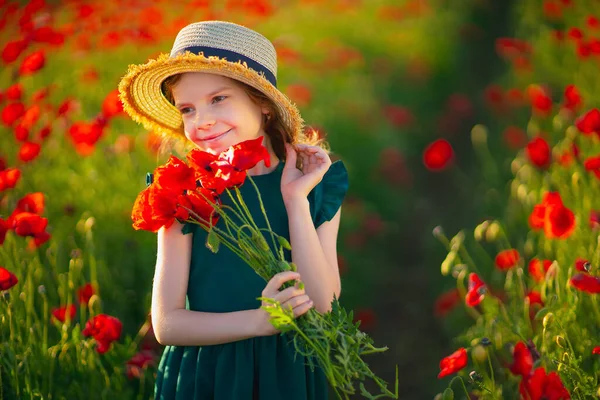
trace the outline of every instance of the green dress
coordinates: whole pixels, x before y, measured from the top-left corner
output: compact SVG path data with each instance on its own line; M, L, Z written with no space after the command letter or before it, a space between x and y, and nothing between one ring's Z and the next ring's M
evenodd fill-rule
M289 334L280 334L270 336L256 337L218 345L198 346L166 346L159 363L155 389L155 399L168 400L282 400L320 400L328 398L329 387L325 376L319 366L312 371L302 355L296 355ZM223 245L216 254L206 248L206 233L198 224L186 223L181 232L194 234L186 302L186 309L207 312L229 312L259 308L261 293L267 283L236 255ZM340 160L332 164L320 183L312 190L308 197L311 215L316 228L324 222L332 219L340 207L348 187L347 171ZM279 162L276 168L267 174L252 176L259 189L272 229L289 240L288 220L280 189L280 183L284 162ZM258 227L267 227L252 183L246 181L239 189ZM222 198L223 204L231 204L230 200L225 193ZM286 259L291 260L291 253L286 250Z

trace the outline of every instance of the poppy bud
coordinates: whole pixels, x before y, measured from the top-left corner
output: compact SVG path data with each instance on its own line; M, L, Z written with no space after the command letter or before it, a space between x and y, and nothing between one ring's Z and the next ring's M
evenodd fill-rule
M552 122L554 130L559 131L563 129L565 120L564 122L563 115L562 117L560 113L554 117Z
M483 346L481 345L477 345L472 349L471 353L473 358L477 361L482 363L486 361L487 359L487 352Z
M543 321L543 329L546 330L548 325L551 323L554 317L553 313L550 312L544 316Z
M555 336L554 340L559 347L564 348L566 347L566 343L564 338L562 336L556 335L558 336Z
M576 127L571 125L567 128L565 133L567 138L571 139L572 141L576 138L579 137L580 134L577 128Z
M477 124L472 128L471 133L471 139L474 145L479 145L483 146L487 145L487 140L488 134L487 130L485 126L480 124Z
M540 129L539 125L536 121L532 120L530 120L528 124L526 129L529 137L530 136L531 137L538 136Z
M500 231L500 227L498 223L495 221L493 221L486 232L486 240L489 242L495 242L497 238Z
M480 241L482 241L485 234L490 224L490 220L486 220L477 226L474 231L474 236L475 240Z

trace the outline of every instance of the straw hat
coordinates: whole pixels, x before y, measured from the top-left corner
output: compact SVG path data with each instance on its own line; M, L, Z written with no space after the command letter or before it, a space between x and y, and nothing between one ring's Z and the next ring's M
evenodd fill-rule
M166 78L175 74L187 72L200 72L216 74L235 79L256 88L272 100L283 123L293 138L301 134L304 123L297 108L286 95L277 89L277 57L275 49L271 42L262 35L246 27L234 23L222 21L205 21L190 24L182 29L177 35L170 54L162 54L142 65L129 65L128 71L118 85L119 95L125 111L135 121L142 124L146 129L157 132L166 139L185 139L181 115L177 108L168 101L161 89L161 84Z

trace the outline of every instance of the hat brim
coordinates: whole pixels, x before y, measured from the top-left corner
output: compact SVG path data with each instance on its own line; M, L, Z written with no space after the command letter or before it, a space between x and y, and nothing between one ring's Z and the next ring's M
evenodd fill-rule
M297 107L292 103L290 99L275 87L259 73L250 68L244 62L232 62L222 58L214 56L204 57L202 53L197 54L187 52L171 57L167 54L162 54L142 65L129 65L127 73L118 84L119 97L123 104L124 111L136 122L141 124L146 129L157 133L168 139L185 139L181 115L177 108L167 100L162 91L161 86L163 81L170 76L180 73L191 72L199 72L210 73L225 76L245 83L260 91L272 100L283 123L290 131L290 135L295 138L301 135L304 127L304 122Z

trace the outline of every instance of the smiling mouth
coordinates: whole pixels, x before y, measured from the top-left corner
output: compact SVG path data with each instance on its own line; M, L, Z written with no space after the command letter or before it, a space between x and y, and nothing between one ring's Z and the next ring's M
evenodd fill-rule
M213 141L222 137L231 131L231 129L229 129L229 130L223 133L216 136L211 137L202 139L199 139L204 142L208 142Z

